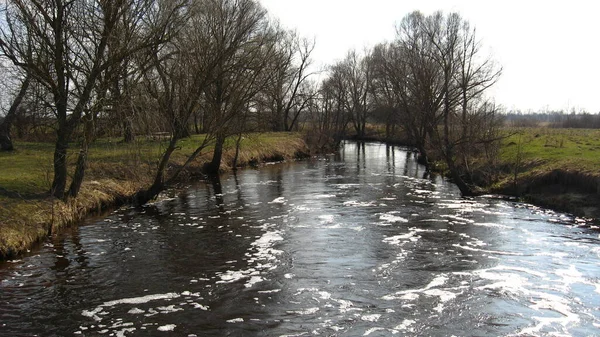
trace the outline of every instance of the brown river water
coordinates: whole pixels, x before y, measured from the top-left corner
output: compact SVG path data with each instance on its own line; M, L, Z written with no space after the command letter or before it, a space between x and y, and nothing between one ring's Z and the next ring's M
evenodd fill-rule
M221 177L220 182L196 182L164 194L160 200L141 207L124 207L50 239L25 257L0 264L0 336L472 336L600 336L600 230L589 221L532 206L489 197L462 199L456 187L442 178L430 178L408 150L375 143L346 143L338 155L298 162L277 164Z

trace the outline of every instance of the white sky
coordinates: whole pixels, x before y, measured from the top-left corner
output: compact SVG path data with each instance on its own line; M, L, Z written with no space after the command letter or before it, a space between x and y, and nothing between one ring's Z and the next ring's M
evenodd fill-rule
M260 0L264 7L287 28L295 29L303 36L316 39L317 44L313 56L316 63L326 65L343 58L349 49L360 49L394 38L396 25L407 14L414 10L429 14L437 10L458 12L475 27L484 47L503 68L503 75L491 93L505 108L538 111L546 109L582 109L595 113L600 112L600 0L552 0L548 1L528 0L480 1L470 0Z

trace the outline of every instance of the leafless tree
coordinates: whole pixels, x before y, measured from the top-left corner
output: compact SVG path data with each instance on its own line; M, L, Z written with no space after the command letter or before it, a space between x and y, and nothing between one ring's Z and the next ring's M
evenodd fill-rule
M74 1L56 0L51 2L40 0L8 0L6 4L4 23L0 29L0 48L14 64L21 67L46 89L53 98L48 104L52 106L56 117L56 139L54 155L54 174L51 191L52 195L59 198L65 197L68 174L67 151L74 132L80 124L86 111L90 111L90 102L95 94L96 86L104 70L128 55L147 47L152 44L159 43L163 36L165 21L159 18L167 18L178 13L181 5L172 6L173 1L136 0L95 1L73 0ZM77 196L83 176L87 152L85 146L80 152L76 171L68 195ZM146 36L142 39L129 39L118 52L108 53L108 45L118 31L122 35L118 38L125 39L141 32ZM163 13L156 17L159 10L167 10L167 14ZM166 8L165 2L172 4Z
M314 73L309 70L312 62L310 58L315 46L315 41L299 37L296 32L283 30L276 27L277 33L277 40L274 52L268 65L269 70L273 77L260 94L259 109L267 113L272 131L290 131L297 126L300 115L307 107L312 97L307 82Z
M249 104L272 78L272 74L266 72L267 66L272 60L279 36L276 30L271 29L266 12L258 3L252 0L211 0L214 15L208 22L208 26L212 33L209 43L217 54L221 55L213 71L208 85L204 90L207 118L204 119L209 121L215 135L215 145L212 160L205 166L205 171L211 173L217 173L220 167L226 138L231 135L239 134L240 123L236 123L237 118L245 116Z

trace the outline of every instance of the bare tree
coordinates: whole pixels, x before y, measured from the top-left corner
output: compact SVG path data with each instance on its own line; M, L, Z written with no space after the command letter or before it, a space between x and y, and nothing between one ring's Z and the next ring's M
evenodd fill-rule
M231 135L238 134L235 121L239 116L243 116L249 102L253 100L271 78L271 74L265 72L275 50L278 35L276 30L270 29L265 10L256 2L252 0L211 0L213 4L214 17L209 22L212 37L209 42L217 54L222 55L218 60L208 85L204 91L208 117L216 135L215 145L212 160L205 166L205 171L211 173L217 173L220 167L226 138Z
M20 111L23 111L21 104L26 95L30 85L31 81L31 77L26 74L21 83L20 88L12 100L12 102L2 121L0 123L0 151L13 151L14 147L11 136L11 130L12 126Z
M490 159L499 140L498 129L497 107L484 96L486 92L497 80L501 72L492 59L481 52L480 44L468 22L455 13L444 15L441 11L426 17L418 11L405 16L397 28L396 40L388 45L377 46L370 55L373 66L372 87L374 100L379 107L388 107L395 115L396 119L414 142L419 151L422 162L428 165L429 159L443 161L453 179L465 196L474 193L471 183L471 164L473 159L483 153Z
M366 126L367 120L373 108L371 100L372 69L370 60L370 53L368 52L361 56L356 51L352 50L347 55L342 64L344 78L348 89L348 94L346 102L346 108L350 114L352 123L356 133L359 138L364 137L366 133Z
M157 43L161 40L162 25L142 27L142 21L138 18L147 18L147 23L156 24L157 20L148 16L156 13L157 8L164 9L162 3L151 0L77 1L58 0L50 2L39 0L9 0L4 17L5 23L0 29L0 47L14 64L21 67L51 93L52 99L49 104L53 107L56 119L56 140L54 154L54 174L51 191L53 196L64 198L68 175L67 170L67 154L69 143L85 112L88 108L98 81L104 70L127 55L144 48L149 44ZM126 19L131 20L128 26L129 32L144 32L147 38L140 40L129 40L118 53L107 54L109 41L113 38L118 24ZM76 183L70 187L70 195L75 196L79 189L81 179L75 178ZM167 15L161 13L161 17L168 17L179 10L180 6L171 6ZM82 166L78 165L75 176L83 174ZM80 158L85 163L86 150L80 152Z
M311 93L308 89L307 82L314 72L308 71L312 63L310 58L315 46L315 41L299 37L295 31L287 31L275 28L277 30L276 47L268 65L269 69L273 76L272 80L267 83L265 88L260 94L260 109L268 111L268 117L271 123L270 127L272 131L290 131L297 126L300 114L306 109L311 98Z
M330 67L328 75L322 82L316 98L312 100L312 104L311 109L313 113L312 124L313 122L312 133L308 135L312 147L324 151L334 150L338 148L341 142L346 135L351 116L347 109L348 93L347 83L344 78L344 66L339 62Z

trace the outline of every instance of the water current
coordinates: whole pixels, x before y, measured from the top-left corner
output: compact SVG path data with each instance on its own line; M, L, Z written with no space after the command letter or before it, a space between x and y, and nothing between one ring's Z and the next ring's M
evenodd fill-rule
M125 207L47 240L43 245L20 259L0 264L0 336L516 336L600 336L600 230L588 221L528 205L489 197L462 199L456 187L440 178L429 178L410 151L380 144L346 143L338 155L297 162L272 165L221 177L220 182L198 182L166 193L157 201L139 208Z

